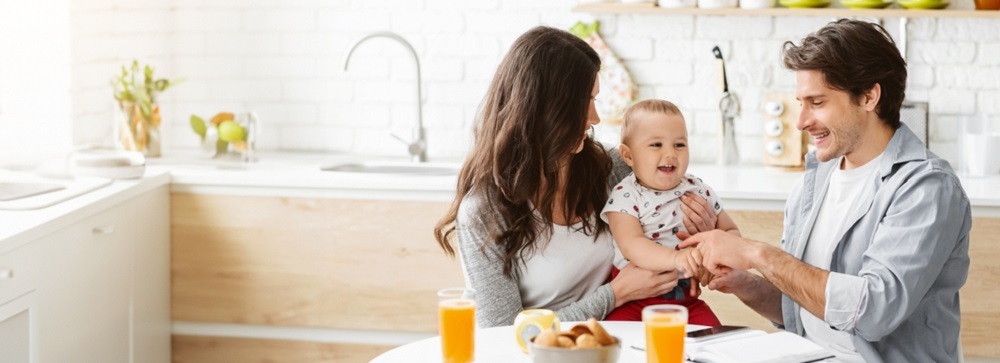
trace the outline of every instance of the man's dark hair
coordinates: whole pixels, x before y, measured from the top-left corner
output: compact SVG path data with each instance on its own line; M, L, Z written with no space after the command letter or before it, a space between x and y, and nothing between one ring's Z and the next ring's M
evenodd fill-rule
M820 71L824 76L825 81L831 88L848 92L856 101L876 84L881 85L881 95L875 111L881 119L894 128L898 128L900 124L899 111L904 98L907 74L906 64L890 35L882 26L864 21L842 19L831 23L804 38L799 46L787 41L783 46L784 62L785 67L793 71L806 70Z

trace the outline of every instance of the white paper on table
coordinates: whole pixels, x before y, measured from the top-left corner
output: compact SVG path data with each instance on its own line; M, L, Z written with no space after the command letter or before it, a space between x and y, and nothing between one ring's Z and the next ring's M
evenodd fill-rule
M769 334L757 334L750 336L743 334L738 334L740 338L712 341L694 345L689 349L685 349L686 359L694 362L713 363L792 363L813 362L834 357L833 353L805 338L789 332L782 331Z

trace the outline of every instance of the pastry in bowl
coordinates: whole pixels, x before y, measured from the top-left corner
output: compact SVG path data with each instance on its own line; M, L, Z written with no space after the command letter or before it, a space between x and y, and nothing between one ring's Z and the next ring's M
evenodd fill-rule
M545 330L533 339L530 345L530 354L534 363L561 363L565 362L584 363L611 363L616 362L620 353L621 343L619 339L610 335L606 331L595 319L591 318L584 324L578 324L567 331L558 332L552 329Z

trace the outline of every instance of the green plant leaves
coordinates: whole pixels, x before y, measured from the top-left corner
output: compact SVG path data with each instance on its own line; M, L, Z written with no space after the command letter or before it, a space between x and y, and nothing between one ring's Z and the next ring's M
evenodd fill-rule
M165 79L154 79L154 69L148 65L141 67L137 60L133 60L130 66L122 65L121 74L115 77L111 81L114 96L122 108L132 107L137 104L144 121L150 122L153 117L156 96L179 82ZM137 82L137 78L141 78L141 82Z
M190 123L193 130L204 140L207 131L207 127L205 121L197 115L191 115L190 119Z

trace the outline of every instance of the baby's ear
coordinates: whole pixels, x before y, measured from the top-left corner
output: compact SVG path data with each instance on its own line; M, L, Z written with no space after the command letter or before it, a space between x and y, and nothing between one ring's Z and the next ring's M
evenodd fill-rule
M633 161L630 150L629 150L628 146L624 144L620 144L618 148L618 150L622 158L629 167L633 167Z

